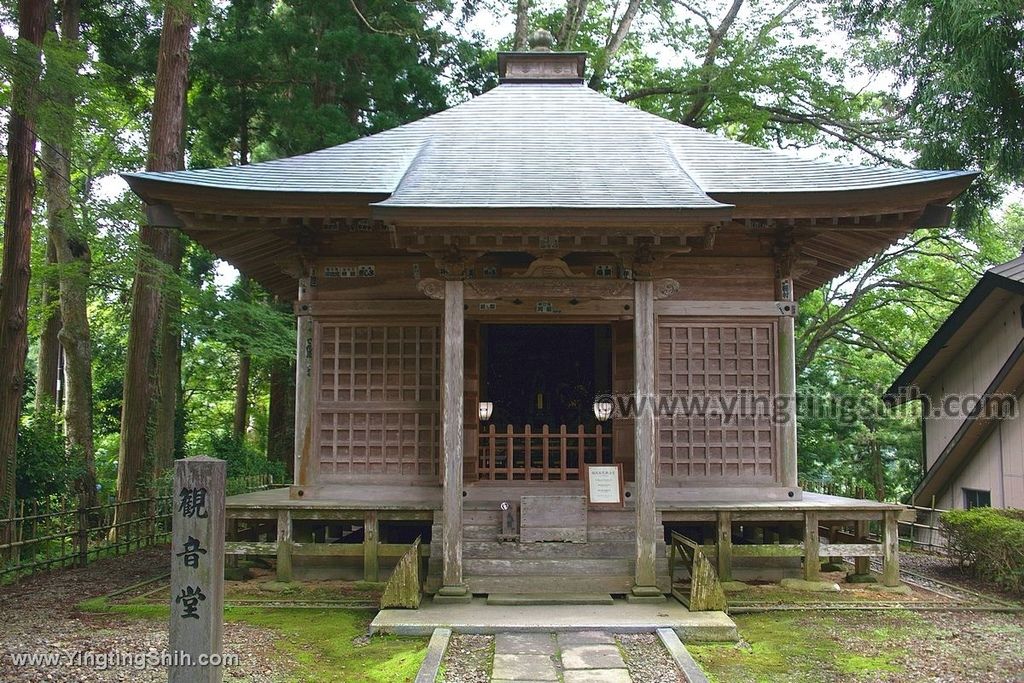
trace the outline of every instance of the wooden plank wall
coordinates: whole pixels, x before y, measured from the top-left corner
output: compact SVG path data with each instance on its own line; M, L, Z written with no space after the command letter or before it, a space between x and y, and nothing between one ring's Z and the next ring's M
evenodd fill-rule
M682 255L668 261L658 274L678 280L680 290L667 300L709 300L742 301L773 300L775 296L775 268L773 259L761 257L709 257Z

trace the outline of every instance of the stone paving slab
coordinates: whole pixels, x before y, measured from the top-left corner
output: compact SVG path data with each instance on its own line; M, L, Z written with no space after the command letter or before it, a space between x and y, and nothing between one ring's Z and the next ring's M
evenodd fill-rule
M427 653L415 679L415 683L431 683L435 681L452 633L450 629L439 628L434 631L428 644Z
M523 654L495 654L493 663L492 680L523 681L558 681L558 676L555 666L551 657L547 655Z
M689 612L684 606L673 601L659 604L628 604L622 600L616 600L614 605L496 607L487 605L484 598L474 598L470 604L442 605L427 601L417 610L384 609L379 612L370 626L371 633L381 632L402 635L431 635L435 627L450 627L454 633L491 634L506 632L538 632L607 631L617 633L652 632L661 627L673 628L684 641L737 641L736 625L724 612Z
M564 683L633 683L626 669L589 669L585 670L567 670L564 675Z
M702 669L679 639L677 634L672 629L658 629L657 634L658 638L666 648L676 665L682 672L687 683L708 683L707 677Z
M549 633L497 633L495 637L495 654L520 654L555 655L556 651L554 637Z
M603 631L569 631L557 633L557 639L560 649L565 649L579 645L602 644L615 644L615 636L609 632Z
M561 654L562 664L565 669L606 669L627 668L616 644L590 644L588 645L579 645L564 649Z

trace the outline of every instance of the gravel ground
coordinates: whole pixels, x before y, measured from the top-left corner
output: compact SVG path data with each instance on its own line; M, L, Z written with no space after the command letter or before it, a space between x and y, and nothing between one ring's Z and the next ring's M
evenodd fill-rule
M900 557L901 569L956 585L1000 599L1020 603L1022 596L1001 591L991 584L984 583L962 573L959 568L944 556L919 552L901 552ZM951 591L948 587L936 586L936 590ZM908 577L914 580L920 580L915 577Z
M448 648L442 663L444 675L442 679L445 683L489 683L494 640L493 636L479 635L453 634L450 639Z
M627 668L633 680L638 683L685 683L685 680L656 634L643 633L639 634L621 634L616 637L622 649Z
M862 622L867 618L853 615L836 615L834 623L827 628L828 635L837 640L850 640L851 634L855 639L855 649L858 654L869 656L882 655L896 647L906 651L891 662L901 670L864 676L839 676L828 680L845 681L865 681L892 683L1021 683L1024 676L1024 615L960 612L920 612L913 615L920 619L911 638L893 638L874 642L858 637L874 628L891 628L905 622L905 618L895 613L880 613L870 618L870 625Z
M120 615L83 613L76 609L76 603L158 576L166 563L168 548L159 546L123 557L100 560L82 569L70 569L38 574L11 586L0 588L0 681L130 681L134 682L167 681L167 671L162 668L141 669L128 666L106 668L54 665L14 666L12 654L91 653L95 656L110 653L129 653L132 657L163 652L167 646L166 624L150 619L134 619ZM277 636L273 631L228 622L225 626L225 653L239 656L239 665L225 669L225 680L260 683L278 680L291 667L291 663L270 655Z
M916 644L914 653L902 659L907 672L893 678L893 682L929 681L933 683L959 683L966 680L975 683L1018 683L1024 680L1024 616L975 613L950 613L930 616L937 629L933 636Z

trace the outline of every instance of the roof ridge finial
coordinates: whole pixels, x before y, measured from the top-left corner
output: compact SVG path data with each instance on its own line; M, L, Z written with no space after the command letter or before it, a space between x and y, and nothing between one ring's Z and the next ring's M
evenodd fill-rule
M551 52L554 45L555 39L552 33L545 29L538 29L529 36L528 44L532 51L539 52Z

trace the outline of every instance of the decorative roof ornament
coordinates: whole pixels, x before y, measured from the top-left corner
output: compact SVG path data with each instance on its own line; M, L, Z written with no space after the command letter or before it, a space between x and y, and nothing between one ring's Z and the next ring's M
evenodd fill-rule
M498 52L499 79L501 83L546 83L582 85L587 53L581 52L561 52L553 50L555 38L548 30L540 29L531 34L528 40L529 51Z
M532 51L537 52L551 52L554 45L555 39L552 33L544 29L538 29L531 34L528 39L528 43Z

